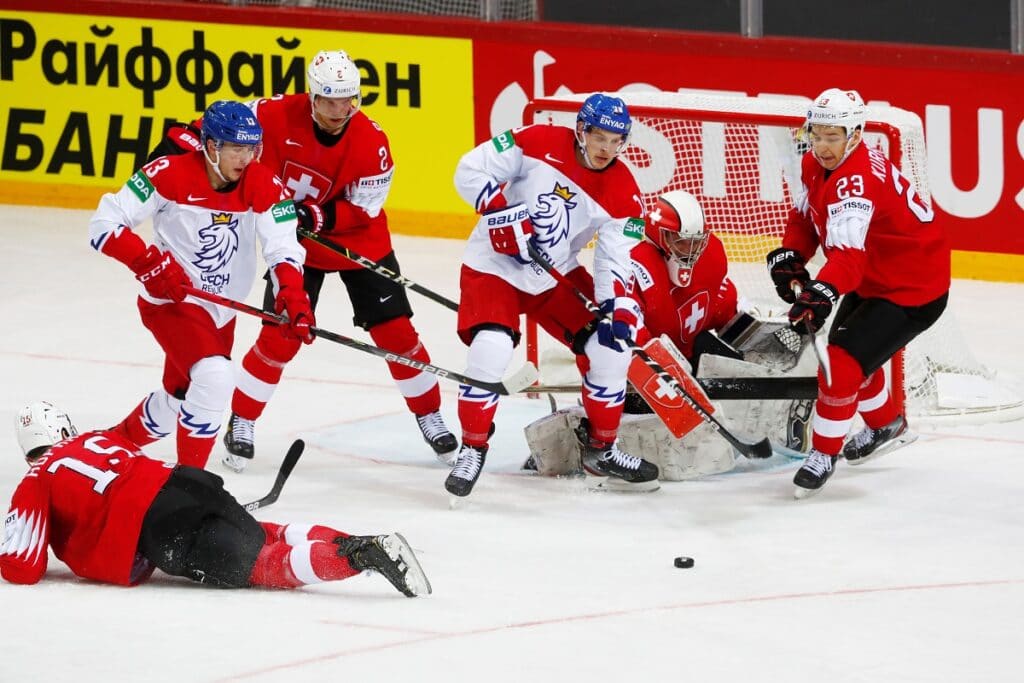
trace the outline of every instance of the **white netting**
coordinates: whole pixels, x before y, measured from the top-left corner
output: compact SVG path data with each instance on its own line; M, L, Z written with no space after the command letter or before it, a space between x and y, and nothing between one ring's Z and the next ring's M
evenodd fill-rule
M319 8L367 12L417 14L437 16L460 16L478 18L491 21L508 20L516 20L525 21L538 19L537 0L219 0L225 4L302 7Z
M662 192L681 188L695 195L702 203L708 225L723 240L730 262L729 273L746 302L765 318L784 314L788 307L777 297L765 267L765 255L779 245L795 193L802 192L799 161L806 148L801 129L809 100L791 97L756 98L689 93L617 92L628 103L634 123L632 135L623 159L630 165L649 208ZM930 330L912 343L904 355L908 413L921 416L1001 411L1022 406L1022 399L994 383L994 374L977 362L961 335L950 311ZM865 140L895 159L903 174L913 180L920 197L930 202L922 121L916 114L890 106L870 104ZM527 107L535 123L552 123L571 126L585 94L538 100ZM974 399L968 403L948 394L963 392L969 384ZM960 376L972 378L968 383L954 381Z

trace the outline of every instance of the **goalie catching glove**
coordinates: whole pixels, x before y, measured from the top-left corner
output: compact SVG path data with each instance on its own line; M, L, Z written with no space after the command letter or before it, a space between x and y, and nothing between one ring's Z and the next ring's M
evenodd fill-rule
M525 204L520 203L484 214L480 220L487 232L495 252L511 256L523 264L531 263L531 258L528 251L529 240L535 231Z
M636 342L637 330L641 323L642 314L639 304L633 299L629 297L616 297L604 301L599 308L605 317L598 322L597 333L599 343L618 352L627 351L629 344L623 342Z
M279 284L279 290L276 297L274 310L277 314L286 313L288 318L287 329L294 336L307 344L311 344L314 338L311 328L315 326L315 320L308 295L303 286L303 279L301 273L293 266L286 264L279 264L273 269Z
M779 297L789 304L795 303L796 299L792 289L792 282L797 282L804 290L811 278L806 268L804 260L796 250L785 248L778 248L769 253L767 257L767 263L769 271Z
M794 330L800 334L814 334L823 327L837 300L838 296L834 287L828 283L816 280L809 280L802 290L788 314L789 321Z
M132 262L130 266L138 281L143 284L148 294L157 299L171 300L177 302L183 301L187 295L185 287L190 287L192 283L189 277L169 252L162 252L155 245L150 245L145 252Z

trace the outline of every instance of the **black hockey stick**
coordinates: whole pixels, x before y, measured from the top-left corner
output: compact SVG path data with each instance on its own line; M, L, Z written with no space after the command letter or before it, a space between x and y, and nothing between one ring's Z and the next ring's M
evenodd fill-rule
M458 304L444 296L422 286L381 264L358 254L343 246L328 240L319 234L300 227L297 231L298 235L314 242L351 260L361 266L383 277L420 294L454 311L458 311Z
M488 382L471 378L465 375L420 361L406 356L394 353L368 343L315 327L310 329L315 336L383 358L387 361L396 363L446 379L455 381L501 395L510 395L518 392L536 381L538 377L537 369L532 363L528 363L518 371L501 382ZM288 324L287 316L279 315L215 294L191 287L186 287L189 295L279 324Z
M695 378L705 391L710 399L717 400L797 400L817 398L817 378L812 376L806 377L725 377ZM523 390L524 393L575 393L580 391L581 384L558 384L556 385L533 385Z
M261 498L246 504L242 506L248 513L273 504L278 498L285 483L303 452L305 444L303 440L297 439L290 446L283 460L274 483L269 492Z
M732 445L738 451L748 458L768 458L773 454L771 445L767 437L755 443L749 443L736 437L697 401L654 359L641 347L631 340L622 340L632 352L644 362L659 378L663 382L669 386L708 424ZM528 251L532 259L561 285L569 287L576 297L585 305L589 312L601 319L608 318L593 301L550 263L546 257L532 242L528 242Z

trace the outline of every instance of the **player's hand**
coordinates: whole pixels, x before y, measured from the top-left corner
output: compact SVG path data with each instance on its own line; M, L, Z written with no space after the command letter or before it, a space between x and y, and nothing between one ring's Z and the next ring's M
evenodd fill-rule
M485 214L480 219L488 233L494 251L511 256L525 265L531 261L528 249L529 240L535 231L527 209L524 204L520 203L503 209Z
M296 213L299 227L307 231L314 233L320 233L325 227L325 215L323 209L319 205L303 202L295 202Z
M794 330L800 334L813 334L823 327L838 298L837 292L833 286L823 281L808 280L788 314L790 323Z
M806 268L804 260L795 250L787 248L779 248L774 250L767 255L767 265L778 295L787 303L793 304L796 299L792 289L792 282L797 282L804 290L811 278Z
M192 285L191 279L169 252L161 252L155 245L150 245L146 251L132 263L131 268L136 275L136 279L143 284L148 294L155 298L180 302L184 300L187 294L186 288Z
M279 287L275 300L274 309L277 314L285 313L288 318L287 330L297 338L307 344L311 344L315 336L311 330L316 324L309 297L303 286L303 279L299 269L287 263L280 263L274 269Z
M599 323L597 328L598 342L607 347L619 352L627 351L630 342L635 343L638 328L641 323L642 314L639 304L633 299L629 297L617 297L603 301L600 308L605 317Z

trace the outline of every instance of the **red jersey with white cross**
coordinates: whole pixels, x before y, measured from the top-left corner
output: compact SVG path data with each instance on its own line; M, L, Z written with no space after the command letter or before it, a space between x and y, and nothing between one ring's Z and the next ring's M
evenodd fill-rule
M324 205L335 201L336 219L335 228L321 236L338 243L367 258L378 261L392 251L384 203L390 190L394 168L388 139L381 127L360 111L354 113L341 136L329 136L319 131L312 118L312 106L308 94L299 93L258 100L250 104L264 130L262 162L277 174L292 193L295 201ZM361 268L358 264L315 243L301 241L307 250L306 265L325 270L347 270Z
M634 247L631 253L633 275L631 296L639 302L643 310L645 327L652 338L666 334L688 359L692 356L694 338L703 331L722 328L737 312L737 291L727 276L728 264L724 248L720 240L712 234L705 249L692 270L689 281L682 287L674 285L670 279L666 259L654 244L646 240Z
M38 582L46 571L48 558L47 546L77 575L84 578L121 585L129 585L147 577L148 573L132 576L142 522L153 500L174 469L174 465L143 456L134 443L111 431L98 431L83 434L58 444L32 464L14 494L5 520L3 544L0 548L0 576L13 583L30 584Z
M805 200L791 211L782 245L796 250L808 261L820 245L827 261L815 277L832 285L842 294L853 291L865 298L882 298L903 306L924 305L947 292L950 285L950 249L944 230L934 221L934 210L918 197L912 183L879 151L862 142L835 170L827 172L810 151L802 159L802 180L806 190Z

